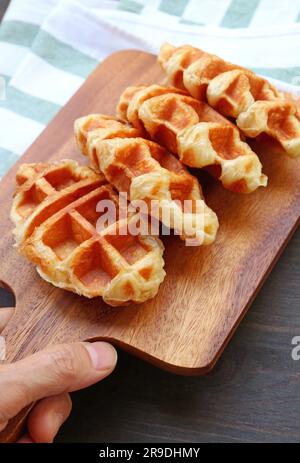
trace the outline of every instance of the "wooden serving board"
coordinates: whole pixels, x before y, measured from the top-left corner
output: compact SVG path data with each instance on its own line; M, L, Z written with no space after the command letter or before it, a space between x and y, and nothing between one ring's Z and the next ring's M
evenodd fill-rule
M77 117L97 112L113 114L120 94L126 86L138 83L162 82L163 77L153 55L137 51L122 51L112 55L93 72L84 84L2 181L0 192L1 215L0 220L0 281L12 289L16 297L16 312L2 334L6 340L8 362L14 361L52 344L71 341L104 339L160 367L179 374L198 375L206 373L213 367L252 301L299 223L300 209L300 162L283 156L265 152L261 156L265 172L269 178L269 186L249 195L239 195L224 190L218 182L211 179L204 184L204 192L209 206L218 214L220 227L216 242L210 247L188 247L177 237L164 237L166 270L167 275L156 297L142 305L116 309L106 306L100 298L89 300L56 288L42 280L37 274L33 266L17 253L13 246L12 225L8 217L15 185L15 176L18 165L23 162L52 161L65 158L71 158L86 163L75 147L73 135L73 122Z

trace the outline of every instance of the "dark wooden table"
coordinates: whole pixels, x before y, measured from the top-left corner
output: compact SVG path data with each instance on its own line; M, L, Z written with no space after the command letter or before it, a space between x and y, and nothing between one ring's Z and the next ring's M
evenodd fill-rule
M293 360L291 354L292 348L291 341L294 336L300 336L300 230L293 238L239 328L236 334L212 373L205 377L194 378L180 377L161 371L120 351L118 366L113 375L102 382L86 390L73 394L74 409L72 415L56 439L60 442L179 442L300 442L300 361ZM0 0L0 12L4 12L8 1ZM1 305L5 305L4 294Z

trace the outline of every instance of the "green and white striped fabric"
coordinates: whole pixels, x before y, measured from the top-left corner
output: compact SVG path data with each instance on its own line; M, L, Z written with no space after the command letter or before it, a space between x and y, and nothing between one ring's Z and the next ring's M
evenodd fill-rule
M189 43L220 55L227 59L252 68L267 77L279 79L278 86L296 91L298 87L290 87L287 83L300 84L300 0L202 0L80 0L12 0L9 8L0 27L0 74L6 82L6 96L0 91L0 177L18 159L83 82L96 65L112 52L120 49L135 48L156 52L163 41L169 41L176 44Z

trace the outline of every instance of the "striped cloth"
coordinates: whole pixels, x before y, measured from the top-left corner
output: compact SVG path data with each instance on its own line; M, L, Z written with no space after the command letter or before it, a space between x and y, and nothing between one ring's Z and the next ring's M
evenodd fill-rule
M101 60L114 51L134 47L156 53L162 41L169 41L176 44L189 43L220 55L226 59L247 66L268 77L279 79L278 87L297 91L300 83L300 0L200 0L80 0L12 0L0 28L0 74L6 84L6 96L0 90L0 178L25 151L59 110L82 84L87 76ZM282 83L293 83L294 88Z

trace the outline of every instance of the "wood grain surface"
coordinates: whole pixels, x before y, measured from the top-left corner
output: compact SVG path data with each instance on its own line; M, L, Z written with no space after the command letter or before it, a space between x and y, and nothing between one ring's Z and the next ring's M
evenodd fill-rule
M295 227L299 217L299 176L294 161L264 153L263 157L264 169L271 179L269 188L246 197L226 192L213 181L206 182L205 191L209 204L219 214L221 229L217 243L211 248L187 248L176 238L165 240L166 247L167 279L158 297L153 301L138 308L133 307L124 311L107 309L100 301L87 301L51 287L38 278L31 267L11 250L11 228L6 219L13 187L14 169L4 180L1 201L4 206L0 225L1 239L0 244L2 265L0 278L12 287L17 297L17 312L4 333L8 342L8 360L13 360L51 343L66 340L99 338L112 339L121 346L173 371L189 374L200 374L211 368L255 294L259 286ZM112 112L120 92L128 83L141 82L159 81L161 76L152 56L137 52L123 52L112 57L90 77L84 87L69 103L27 153L24 160L45 160L67 157L78 158L72 139L72 124L75 117L91 112Z

